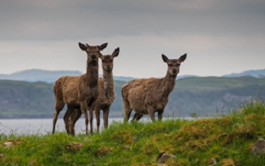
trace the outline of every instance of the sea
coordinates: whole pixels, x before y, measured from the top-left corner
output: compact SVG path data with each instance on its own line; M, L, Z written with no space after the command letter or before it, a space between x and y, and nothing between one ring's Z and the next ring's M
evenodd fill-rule
M1 134L8 135L35 135L33 134L40 135L52 134L53 119L0 119L0 136ZM76 122L75 129L75 133L78 134L85 134L85 120L86 119L82 118ZM60 119L57 120L55 131L58 132L66 132L63 119L58 118ZM109 124L113 123L114 122L123 122L123 118L109 118ZM96 132L96 118L95 120L94 118L93 123L94 132ZM103 119L101 119L100 129L103 129ZM88 125L89 129L91 128Z
M0 119L0 134L7 135L43 135L50 134L52 133L53 119L51 118L49 119ZM75 134L85 134L85 118L81 118L76 122L75 127ZM58 119L56 125L55 132L66 132L63 119L59 118ZM123 122L123 118L109 118L109 125L114 122L122 123ZM177 119L194 120L193 118L189 117L182 117L174 118L166 117L162 119L164 120L173 119ZM151 122L151 120L147 115L145 119L145 117L140 120L140 122L145 123ZM93 122L93 127L95 133L96 131L96 119L94 119ZM103 128L103 120L101 117L100 126L100 130L104 129ZM90 125L89 123L88 128L90 131Z

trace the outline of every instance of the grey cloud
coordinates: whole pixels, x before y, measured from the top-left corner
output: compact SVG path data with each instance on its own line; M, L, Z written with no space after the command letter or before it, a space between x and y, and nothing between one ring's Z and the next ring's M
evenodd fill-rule
M264 35L265 17L265 2L261 0L248 1L246 0L223 0L215 1L205 0L207 1L200 0L174 1L170 0L162 1L154 0L138 1L140 0L130 1L115 0L107 1L98 1L94 0L90 1L81 0L77 1L66 1L62 0L52 1L43 1L23 0L19 1L11 0L9 1L0 1L0 19L2 23L0 29L1 40L64 40L94 37L133 36L133 35L152 34L167 36L174 34L197 34L217 36L228 35L236 36L245 35Z

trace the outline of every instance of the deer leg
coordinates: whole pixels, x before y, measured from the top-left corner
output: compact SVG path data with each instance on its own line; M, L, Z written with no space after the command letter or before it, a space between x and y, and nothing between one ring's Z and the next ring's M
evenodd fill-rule
M75 109L74 112L73 118L74 116L73 121L73 123L71 127L72 127L72 133L74 136L75 132L75 129L74 131L75 125L76 123L79 118L81 117L82 113L80 109Z
M124 122L128 122L130 117L130 115L132 111L132 108L131 110L130 105L128 101L126 100L124 100Z
M137 121L142 117L140 113L136 113L136 111L133 118L131 121L132 122L136 120ZM140 116L140 117L139 118L139 116Z
M54 115L53 122L53 129L52 134L56 133L55 132L55 128L58 117L58 116L60 112L63 108L65 104L64 102L56 102Z
M69 134L69 117L71 113L70 109L68 108L70 107L68 107L66 112L63 118L64 120L65 128L68 134Z
M92 136L93 134L93 114L96 108L96 101L95 103L96 99L97 98L91 98L89 104L89 108L90 122L90 132Z
M90 132L92 136L93 134L93 109L91 109L90 111L89 109L90 119Z
M135 112L135 113L132 120L131 121L131 122L135 121L137 116L139 115Z
M99 133L100 119L100 109L97 108L95 111L96 116L97 128L97 133Z
M131 109L127 111L126 110L124 117L124 122L128 122L132 111L132 109Z
M72 113L70 114L68 119L69 121L69 132L70 130L69 134L74 135L75 135L75 132L74 127L76 122L80 117L82 114L80 109L72 109L74 110L70 112Z
M158 110L158 120L161 121L162 121L163 115L164 110Z
M148 113L152 121L155 122L155 112L154 108L150 106L148 109Z
M107 129L108 127L108 119L109 115L110 107L108 107L104 110L103 114L104 124L104 128Z
M68 126L69 134L74 135L74 133L73 129L74 131L73 122L75 112L74 111L70 113L68 120L69 125Z
M144 114L138 114L138 116L136 118L137 122L138 121L142 118Z
M87 111L87 103L84 101L80 103L81 112L84 114L85 119L86 131L86 136L88 133L88 123L89 123Z

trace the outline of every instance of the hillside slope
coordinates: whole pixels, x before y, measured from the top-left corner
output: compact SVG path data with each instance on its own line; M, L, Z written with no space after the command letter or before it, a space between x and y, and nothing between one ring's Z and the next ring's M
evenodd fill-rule
M239 108L240 105L252 98L265 98L265 79L249 77L228 78L216 77L193 77L191 78L186 78L177 80L174 90L170 95L168 104L165 110L164 116L190 116L190 114L204 116L219 113L227 113ZM54 101L53 84L50 84L42 82L33 82L35 83L19 81L0 80L0 118L49 118L53 117L55 100ZM115 117L123 117L123 105L121 93L121 89L125 82L121 81L115 81L115 100L111 108L110 116ZM63 113L59 115L62 117Z
M195 113L201 116L209 115L219 113L228 113L239 108L245 102L251 99L256 98L265 98L265 79L250 77L222 78L224 77L196 77L183 79L176 81L176 84L174 90L170 95L169 102L166 110L171 110L180 115L185 116Z

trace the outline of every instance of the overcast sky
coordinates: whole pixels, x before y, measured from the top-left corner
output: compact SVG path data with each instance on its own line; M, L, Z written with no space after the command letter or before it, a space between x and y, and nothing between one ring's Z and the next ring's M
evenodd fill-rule
M179 58L182 54L187 53L187 59L181 66L179 75L218 76L253 69L265 69L265 0L162 0L135 0L131 1L117 0L102 1L98 0L47 0L43 1L29 0L9 0L0 2L0 74L8 74L18 71L29 69L62 70L77 70L84 73L86 69L86 55L78 46L78 42L87 43L91 45L98 45L108 42L108 47L101 53L110 55L116 47L120 47L120 54L114 61L114 76L128 76L141 78L146 77L161 77L166 74L167 66L162 60L161 53L167 55L169 59Z

